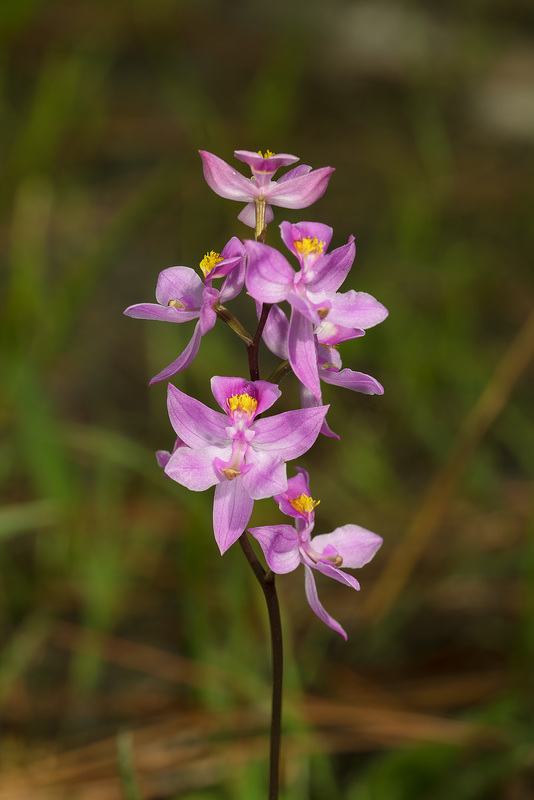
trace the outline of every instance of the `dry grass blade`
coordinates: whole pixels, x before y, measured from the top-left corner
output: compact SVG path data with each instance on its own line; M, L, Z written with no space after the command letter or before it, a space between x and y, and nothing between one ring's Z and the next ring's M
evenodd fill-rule
M512 391L534 354L534 309L497 366L488 384L462 425L451 453L432 481L421 504L415 513L403 537L392 554L381 575L368 595L363 610L364 617L375 622L386 615L403 589L422 554L427 543L443 519L459 477L483 436L505 406Z
M133 730L132 747L133 765L139 780L141 796L147 800L216 784L250 761L266 758L268 739L266 715L256 709L236 709L217 714L201 711L176 714L162 721ZM305 698L302 713L315 727L315 731L301 730L286 734L283 756L292 760L316 752L355 752L372 748L423 741L462 745L494 746L499 743L494 733L470 723L436 716L381 708L362 707L320 698ZM74 796L79 800L123 800L116 755L116 738L110 737L97 743L40 759L27 758L31 766L3 773L0 787L0 800L65 800Z

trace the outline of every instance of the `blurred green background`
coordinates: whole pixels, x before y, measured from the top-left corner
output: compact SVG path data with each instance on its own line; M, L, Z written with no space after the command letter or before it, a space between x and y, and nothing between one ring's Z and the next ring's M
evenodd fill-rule
M318 507L316 533L353 521L384 535L382 551L360 575L361 593L319 580L320 599L350 634L346 644L316 619L305 601L301 571L279 578L287 656L283 798L342 800L521 800L534 796L534 537L532 481L534 466L533 373L534 9L530 0L481 0L435 4L414 0L226 2L222 0L4 0L0 6L0 309L0 610L0 800L264 799L271 670L263 598L238 547L220 558L211 533L211 493L194 494L163 478L152 453L173 446L163 384L148 389L148 380L184 348L193 328L130 320L121 314L126 305L152 299L158 272L171 265L196 266L207 250L220 250L231 235L251 236L236 218L240 206L213 195L202 178L199 147L233 162L234 148L294 153L312 167L336 167L325 196L313 208L289 213L277 209L268 240L274 245L281 220L315 219L334 226L334 247L356 236L357 259L345 287L370 292L389 308L389 320L341 349L345 366L371 373L384 384L384 397L367 397L325 386L330 422L342 441L321 439L300 463L310 470ZM175 384L209 403L209 376L246 373L244 347L219 322L194 364ZM253 523L282 520L272 501L256 503ZM280 409L297 404L296 382L286 378Z

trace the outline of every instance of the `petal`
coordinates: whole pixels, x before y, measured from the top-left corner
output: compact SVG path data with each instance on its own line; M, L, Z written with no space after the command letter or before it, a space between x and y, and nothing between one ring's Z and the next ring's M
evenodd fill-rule
M317 590L313 573L309 566L304 565L305 571L305 590L307 599L310 606L315 613L325 624L338 633L346 640L347 635L341 625L328 614L320 602L318 598Z
M376 394L381 395L385 392L382 385L373 377L364 373L358 372L348 369L344 369L340 371L333 369L324 369L320 371L320 378L327 383L370 395Z
M313 565L313 567L327 576L357 591L360 591L360 584L353 576L336 567L330 563L322 561L319 561Z
M264 157L261 153L244 150L238 150L233 152L236 158L248 164L253 172L264 172L268 174L273 174L281 167L289 165L299 161L299 157L289 154L284 153L280 154L274 154L268 157Z
M266 381L249 381L243 378L235 377L214 376L211 380L211 388L215 399L219 405L227 414L229 413L228 400L230 397L241 394L247 394L256 399L257 405L254 416L258 415L271 407L274 403L281 395L281 391L277 385Z
M194 398L190 397L179 390L173 384L168 385L168 412L171 423L178 436L189 446L195 448L201 448L212 445L222 448L227 447L230 441L226 432L228 421L226 416L213 410Z
M323 534L313 537L311 544L313 549L320 553L329 545L334 546L343 559L343 568L359 568L366 564L373 558L383 541L380 536L357 525L347 524L328 534Z
M321 398L320 384L317 360L317 348L314 337L312 322L295 309L292 309L288 339L288 354L289 362L296 376L312 393L317 399Z
M318 401L314 396L302 383L299 383L299 394L302 408L313 408L322 405L322 396ZM330 438L333 438L339 440L340 438L328 425L325 418L321 427L320 433ZM322 377L322 370L319 375Z
M262 499L270 497L285 490L287 486L286 464L277 453L256 450L251 447L247 454L246 463L254 466L247 473L242 476L243 485L253 499Z
M159 273L156 289L156 299L162 306L167 306L169 302L187 296L191 301L191 305L187 307L201 309L204 284L198 274L192 269L188 267L177 266L168 268Z
M332 306L328 315L328 319L331 323L349 327L366 329L382 322L388 315L387 309L378 301L368 293L351 290L345 293L337 293L330 295Z
M248 202L254 198L257 193L257 189L251 179L245 177L220 158L206 151L199 150L203 163L203 170L206 181L212 190L220 196L227 199Z
M250 202L242 209L237 218L244 224L255 229L256 219L256 207L254 202ZM274 214L270 205L266 203L265 210L265 226L274 220Z
M277 206L294 209L307 207L315 202L324 194L334 168L325 167L283 181L273 182L266 193L268 202Z
M295 277L295 272L283 255L273 248L263 243L247 240L245 244L248 256L246 283L247 289L253 298L262 303L276 303L284 300L292 289Z
M323 257L317 265L316 277L310 282L309 287L315 291L319 291L330 292L335 291L341 286L352 266L355 256L355 250L354 237L350 235L347 245L342 246L323 256Z
M300 261L301 257L296 248L294 243L305 238L312 239L316 239L324 244L323 253L327 250L333 234L333 230L330 226L316 222L301 222L293 224L286 221L281 223L280 228L282 240L286 246Z
M270 351L282 359L287 359L287 341L289 330L289 323L285 314L277 305L273 305L270 310L264 328L262 335L263 340ZM258 316L261 310L259 305Z
M277 183L279 184L284 182L309 173L313 168L309 165L301 164L288 171L282 175L277 179Z
M216 486L214 499L213 514L214 535L222 555L244 532L252 513L254 502L243 487L242 481L239 477L233 480L224 480Z
M262 418L254 422L255 436L250 446L255 450L275 451L285 462L298 457L310 449L318 436L321 425L329 406L323 406L318 408L293 410L269 417Z
M180 323L199 318L199 310L187 311L186 309L176 308L172 306L163 306L157 303L141 303L127 307L123 313L127 316L134 318L164 321Z
M248 532L252 534L260 544L268 566L274 573L285 574L295 570L301 562L298 546L299 542L298 534L293 526L286 524L249 528Z
M192 363L198 352L202 336L200 322L198 322L194 330L192 338L184 350L179 357L159 373L150 380L149 385L169 379L185 369Z
M193 491L204 491L219 482L220 478L214 466L214 461L217 457L230 458L231 454L231 446L224 449L213 446L197 449L193 449L189 447L181 447L172 455L165 468L165 474L180 484Z

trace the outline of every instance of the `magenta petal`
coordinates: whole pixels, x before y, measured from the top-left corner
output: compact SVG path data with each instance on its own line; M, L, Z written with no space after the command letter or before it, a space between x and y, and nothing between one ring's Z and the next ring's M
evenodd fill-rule
M353 576L336 567L331 563L322 561L318 561L313 567L327 576L334 579L341 583L350 587L357 591L360 589L360 584Z
M254 423L255 436L252 443L254 450L261 450L274 451L285 461L295 459L310 449L317 437L323 420L329 407L328 405L317 408L294 410L288 411L274 416L261 418Z
M302 408L314 408L322 405L322 396L318 401L314 396L302 383L299 383L299 394ZM329 426L325 418L321 427L320 433L330 438L333 438L339 440L340 438ZM322 370L319 375L322 377Z
M338 248L323 256L317 266L317 276L309 283L309 288L316 292L331 292L336 291L341 286L352 266L355 256L355 251L354 237L351 235L347 244Z
M204 283L196 272L188 267L178 266L165 269L159 274L156 289L156 299L162 306L167 306L170 301L179 299L185 296L191 299L191 307L201 308L202 303L202 299L204 287Z
M284 300L292 289L295 277L295 272L282 254L273 248L259 242L247 240L245 244L248 256L246 283L247 289L253 298L262 303L276 303Z
M228 420L226 416L213 410L194 398L190 397L179 390L173 384L168 385L168 412L171 423L178 436L189 446L195 448L201 448L211 445L222 447L227 447L229 440L226 431Z
M285 574L295 570L301 562L300 554L298 549L299 541L298 533L293 526L286 524L251 528L247 529L258 541L262 549L268 566L274 573Z
M344 369L340 371L327 369L323 369L320 373L321 379L327 383L370 395L376 394L380 395L384 394L384 390L381 384L373 377L364 373L353 371L349 369Z
M332 306L328 315L328 321L334 324L349 327L366 329L382 322L388 315L387 309L378 301L368 293L351 290L345 293L336 293L331 295Z
M278 305L273 305L269 312L262 336L263 340L270 351L282 359L287 359L287 341L289 329L289 323L287 317ZM261 305L258 305L258 317L261 310Z
M348 524L334 530L332 533L315 536L312 540L311 545L318 553L322 553L327 546L333 546L343 559L342 568L359 568L368 563L374 556L382 544L383 540L380 536L357 525Z
M214 459L222 456L226 461L231 455L231 445L224 449L212 446L199 449L193 449L189 447L180 447L170 458L165 468L165 473L178 483L193 491L204 491L219 482L220 478L214 466Z
M296 309L292 309L288 340L288 352L289 362L296 376L312 393L318 400L321 396L317 359L317 351L313 331L313 323Z
M185 369L192 363L198 352L202 336L200 322L198 322L194 330L192 338L184 350L179 357L159 373L150 380L149 385L169 379Z
M211 189L220 196L228 199L247 202L253 199L255 193L252 181L238 172L220 158L206 151L199 150L203 163L204 176Z
M242 476L243 485L253 499L262 499L270 497L285 490L287 486L286 466L284 461L275 453L255 449L252 444L247 457L247 464L252 464L253 468Z
M282 240L288 249L301 260L303 259L296 250L294 242L307 238L312 239L316 238L320 242L324 243L323 252L327 250L333 234L333 229L329 226L322 223L314 222L301 222L294 224L284 221L280 226L281 236Z
M199 317L199 310L189 311L171 306L163 306L157 303L141 303L127 307L123 313L131 318L165 321L178 323L190 321Z
M338 633L346 640L347 635L341 625L328 614L320 602L318 598L317 590L313 573L309 566L304 565L305 571L305 587L306 595L309 605L315 613L325 624Z
M237 377L214 376L211 380L211 388L215 399L221 408L228 414L229 412L228 399L233 396L243 394L247 394L256 399L258 405L254 413L254 416L258 415L271 407L274 403L281 395L281 391L277 385L266 381L249 381L243 378Z
M267 200L274 205L287 208L297 209L306 207L317 201L324 193L334 169L329 167L325 167L310 172L281 182L273 182L267 193Z
M273 174L281 167L289 165L299 161L299 157L289 154L284 153L280 154L275 154L268 157L264 157L258 152L243 150L238 150L233 152L236 158L248 164L253 172L264 172L268 174Z
M256 207L254 202L249 202L238 215L238 220L250 227L255 228L256 220ZM270 205L266 203L265 212L265 223L266 225L273 221L274 217L273 211Z
M231 481L226 479L216 486L214 499L213 514L214 535L222 555L244 532L252 513L254 502L243 487L242 481L239 477Z

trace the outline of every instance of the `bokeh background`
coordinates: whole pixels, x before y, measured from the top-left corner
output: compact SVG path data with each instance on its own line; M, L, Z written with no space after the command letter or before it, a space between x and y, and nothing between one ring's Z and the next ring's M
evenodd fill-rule
M384 535L384 545L372 564L361 571L361 593L320 580L319 597L350 634L347 644L319 622L306 604L300 571L279 579L287 656L283 772L284 798L342 800L525 800L534 796L533 658L534 654L533 391L534 9L530 0L479 0L438 4L414 0L273 0L270 4L217 0L4 0L0 5L0 308L0 578L0 799L252 800L265 798L270 690L269 650L263 598L238 547L220 557L211 532L211 495L190 493L160 475L153 452L173 445L162 384L148 389L148 380L182 350L192 329L123 317L126 305L152 299L158 272L169 265L196 266L207 250L220 250L231 235L250 236L236 218L240 206L213 195L202 178L199 147L231 161L234 148L296 153L305 164L336 167L325 196L305 212L277 212L275 221L315 219L334 226L333 247L356 235L357 259L345 287L371 292L391 310L387 321L341 349L344 365L373 374L386 386L383 398L324 388L338 442L322 438L300 463L311 471L318 533L352 521ZM191 368L174 382L209 403L209 376L245 373L245 348L219 323ZM256 503L253 523L281 520L274 503ZM286 378L281 408L297 404L297 384Z

